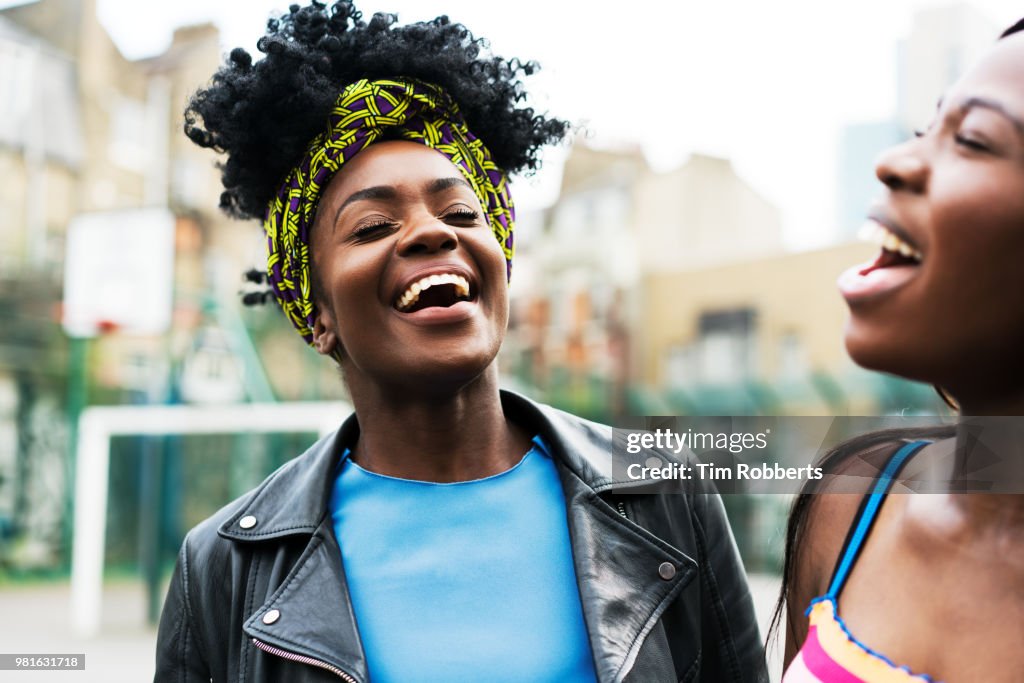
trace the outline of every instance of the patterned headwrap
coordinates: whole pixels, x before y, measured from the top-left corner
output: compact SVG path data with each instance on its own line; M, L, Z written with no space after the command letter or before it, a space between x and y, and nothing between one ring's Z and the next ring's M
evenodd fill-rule
M487 148L469 131L455 102L440 87L409 78L389 80L359 80L342 91L329 117L326 131L312 140L304 158L288 175L270 203L264 224L268 248L267 274L270 285L278 301L294 326L308 344L312 344L315 313L311 290L310 234L321 192L342 165L382 136L387 128L395 128L401 138L422 143L442 153L460 170L472 187L486 213L493 232L504 252L509 277L513 252L514 209L505 174L495 165Z

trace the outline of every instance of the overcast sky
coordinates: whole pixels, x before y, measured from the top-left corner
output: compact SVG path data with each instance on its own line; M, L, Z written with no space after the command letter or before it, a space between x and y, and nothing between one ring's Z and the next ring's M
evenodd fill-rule
M499 3L474 0L365 0L358 4L366 16L375 11L395 11L403 22L425 19L444 13L490 40L496 54L539 60L544 71L527 81L537 105L557 115L585 125L596 145L640 144L655 168L666 169L681 164L693 151L725 156L755 189L782 209L788 244L798 248L827 242L835 227L835 171L839 131L846 124L885 118L895 111L896 42L908 34L914 12L938 3L919 0L860 0L856 2L823 2L819 0L709 1L629 0L613 12L602 3L558 0L519 0ZM139 58L162 52L175 26L211 20L220 27L225 51L239 44L253 49L269 15L288 6L271 0L178 0L156 3L133 0L97 0L100 19L126 57ZM516 198L522 210L550 201L558 186L558 152L537 179L516 182ZM978 0L971 4L1001 29L1024 15L1021 3L1007 0ZM0 6L21 3L0 0Z

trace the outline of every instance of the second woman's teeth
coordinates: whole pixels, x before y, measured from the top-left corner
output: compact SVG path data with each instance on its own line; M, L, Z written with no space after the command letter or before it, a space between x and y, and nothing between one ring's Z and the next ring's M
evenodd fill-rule
M878 222L869 219L862 227L857 234L860 239L876 244L886 250L920 262L922 261L923 256L922 252L916 249Z

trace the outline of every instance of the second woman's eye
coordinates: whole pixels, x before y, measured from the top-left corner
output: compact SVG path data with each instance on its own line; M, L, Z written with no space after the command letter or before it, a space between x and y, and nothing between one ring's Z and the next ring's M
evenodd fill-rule
M988 145L973 137L959 133L956 133L954 137L957 144L970 150L984 152L989 150Z

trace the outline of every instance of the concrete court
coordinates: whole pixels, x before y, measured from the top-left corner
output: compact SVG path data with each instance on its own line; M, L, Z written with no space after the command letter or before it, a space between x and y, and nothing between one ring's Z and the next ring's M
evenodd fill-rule
M63 583L0 587L0 653L49 654L86 653L85 671L0 671L0 683L138 683L152 680L154 668L153 660L156 631L145 624L144 592L141 583L118 581L104 585L102 630L97 638L82 640L73 636L68 625L69 584ZM779 585L777 576L752 575L751 586L763 632L766 627ZM772 680L779 681L781 648L775 647L769 653L769 659L774 665Z

